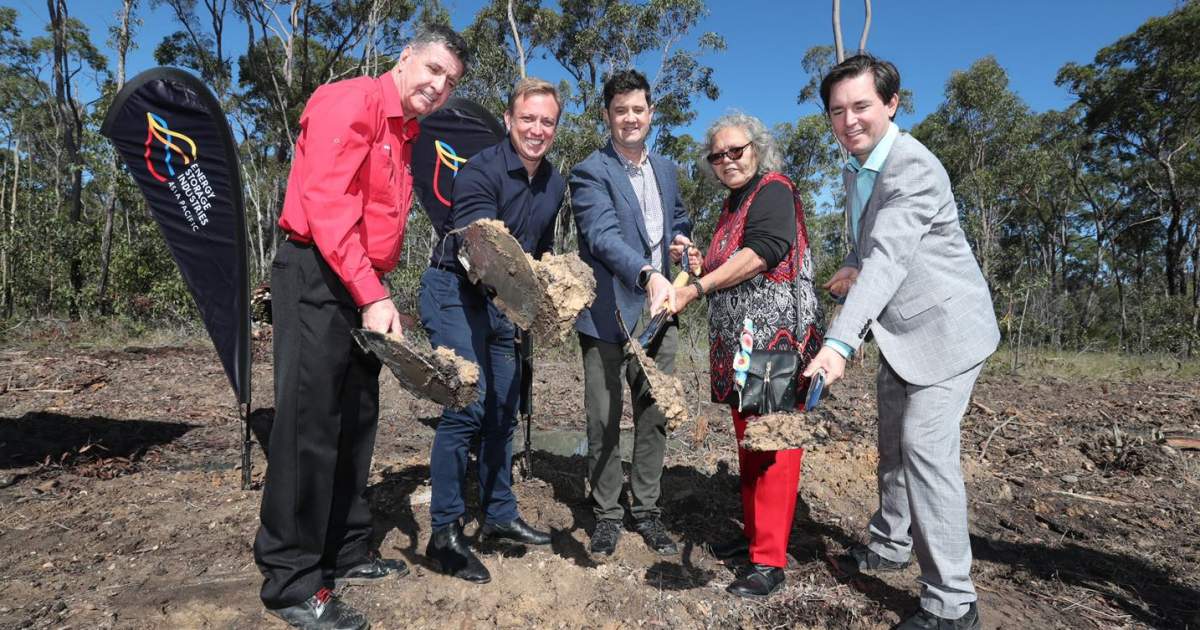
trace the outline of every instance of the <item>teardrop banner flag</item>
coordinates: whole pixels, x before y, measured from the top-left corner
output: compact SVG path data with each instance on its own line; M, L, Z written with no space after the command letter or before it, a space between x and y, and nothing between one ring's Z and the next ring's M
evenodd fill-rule
M112 142L139 187L193 297L239 403L243 406L243 488L248 487L250 475L250 436L247 415L251 399L249 294L243 190L234 138L217 99L199 79L177 68L159 67L143 72L127 82L116 96L100 130Z
M445 233L452 203L454 179L461 167L480 150L498 143L505 138L504 128L496 116L481 105L465 98L452 97L444 106L420 119L420 133L414 145L412 169L415 189L440 239Z

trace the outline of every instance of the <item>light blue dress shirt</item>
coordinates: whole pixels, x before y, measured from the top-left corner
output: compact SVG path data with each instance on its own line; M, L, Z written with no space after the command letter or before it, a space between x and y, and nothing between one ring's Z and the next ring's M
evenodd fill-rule
M846 191L849 196L849 207L850 237L857 248L860 220L865 206L869 200L878 174L885 162L892 146L899 133L898 126L892 121L887 131L874 148L865 162L861 163L852 155L844 167L855 174L853 187ZM847 359L852 355L853 351L849 345L837 339L825 338L824 345L832 348Z

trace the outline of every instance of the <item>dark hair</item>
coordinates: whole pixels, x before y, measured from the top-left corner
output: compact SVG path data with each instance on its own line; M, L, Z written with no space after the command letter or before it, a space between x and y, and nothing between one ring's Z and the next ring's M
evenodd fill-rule
M828 112L830 95L833 86L840 81L851 79L867 72L873 73L876 93L885 104L900 92L900 75L894 64L865 53L861 53L847 58L828 71L821 81L820 92L824 107Z
M651 88L644 74L634 69L626 69L614 73L607 78L603 87L604 109L608 109L616 95L643 89L648 106L651 104Z
M465 39L450 27L439 24L426 24L419 28L417 32L408 45L415 50L430 44L441 44L459 60L463 67L463 74L465 75L470 62L471 52Z

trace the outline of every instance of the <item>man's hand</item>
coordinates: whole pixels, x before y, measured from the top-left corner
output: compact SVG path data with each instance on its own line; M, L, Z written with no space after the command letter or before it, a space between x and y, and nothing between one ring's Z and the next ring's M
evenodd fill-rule
M361 310L363 328L384 334L389 334L399 337L403 336L399 312L390 298L385 298L364 306Z
M676 302L676 289L668 279L660 273L654 271L647 285L646 290L650 300L650 313L652 317L665 308L670 308L672 312L675 312Z
M859 271L853 267L841 267L822 287L838 298L844 298L858 277Z
M823 347L818 353L803 372L803 376L810 377L820 371L825 371L825 382L827 386L842 378L845 372L846 360L840 353L829 347Z
M689 238L681 234L677 234L674 238L669 247L669 252L672 262L678 264L682 258L685 250L692 247L692 243Z

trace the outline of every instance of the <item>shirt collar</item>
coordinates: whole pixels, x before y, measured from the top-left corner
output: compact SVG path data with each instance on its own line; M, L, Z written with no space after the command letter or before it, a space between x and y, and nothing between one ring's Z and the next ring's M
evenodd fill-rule
M882 168L887 158L891 148L899 132L898 126L893 122L889 122L888 130L869 155L865 163L860 163L856 157L851 155L846 165L849 170L856 173L864 169L878 173Z
M505 168L507 172L511 173L520 172L526 179L530 179L526 170L525 166L512 143L511 137L507 137L503 142L503 147L502 152L504 156ZM549 160L543 157L532 179L540 178L551 168Z
M392 73L389 71L377 77L381 88L384 115L388 118L404 118L405 114L403 104ZM402 129L402 135L406 140L416 137L419 132L419 121L414 118L410 120L405 120Z
M640 162L636 164L628 159L618 151L610 138L609 143L613 153L617 156L619 162L630 176L635 176L640 174L642 170L649 162L649 148L644 146Z

